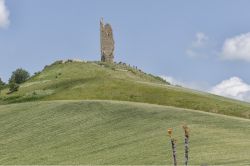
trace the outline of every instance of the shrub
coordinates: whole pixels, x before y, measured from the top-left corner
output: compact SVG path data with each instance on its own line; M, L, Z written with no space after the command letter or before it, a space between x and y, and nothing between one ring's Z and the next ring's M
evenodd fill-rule
M43 69L44 70L49 67L49 65L45 65Z
M12 73L11 78L9 80L9 84L12 83L20 84L26 81L30 76L30 74L25 70L21 68L18 69L13 72Z
M34 76L41 74L41 72L39 71L37 72L36 73L35 71Z
M70 59L69 58L66 62L65 60L65 64L68 63L72 63L74 61Z
M9 94L14 92L17 91L18 91L19 87L19 85L17 83L13 82L12 81L9 85Z
M0 77L0 92L1 94L1 90L4 88L5 84L1 79Z

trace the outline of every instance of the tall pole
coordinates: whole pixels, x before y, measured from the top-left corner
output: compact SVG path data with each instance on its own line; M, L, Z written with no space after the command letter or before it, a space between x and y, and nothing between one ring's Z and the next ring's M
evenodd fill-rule
M185 138L184 142L185 152L185 154L184 165L187 166L188 164L189 155L188 157L189 149L189 128L185 125L183 126Z
M177 166L177 161L176 146L176 139L172 138L172 131L173 131L171 127L169 130L168 128L168 133L170 137L171 141L173 156L173 158L174 166Z

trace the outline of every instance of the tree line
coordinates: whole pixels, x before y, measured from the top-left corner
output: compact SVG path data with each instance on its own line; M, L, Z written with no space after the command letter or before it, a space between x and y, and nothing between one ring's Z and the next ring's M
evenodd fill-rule
M0 77L0 92L5 88L9 88L9 90L8 94L12 93L16 91L18 91L20 84L26 81L30 78L30 76L29 72L24 69L20 68L19 68L14 71L13 71L11 76L8 81L8 83L5 83Z

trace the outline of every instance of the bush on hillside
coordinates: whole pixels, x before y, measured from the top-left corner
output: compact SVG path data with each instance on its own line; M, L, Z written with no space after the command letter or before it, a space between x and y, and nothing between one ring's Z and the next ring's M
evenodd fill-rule
M12 82L9 84L9 94L14 92L17 91L18 91L19 87L20 86L16 83Z
M58 60L56 61L49 66L51 66L61 64L65 63L64 62L63 60Z
M1 79L0 77L0 92L1 94L1 90L5 87L5 84Z
M30 74L25 70L21 68L18 69L13 72L12 73L11 78L9 80L9 84L13 83L20 84L26 81L30 76Z
M33 76L36 76L42 73L39 71L37 72L35 72Z

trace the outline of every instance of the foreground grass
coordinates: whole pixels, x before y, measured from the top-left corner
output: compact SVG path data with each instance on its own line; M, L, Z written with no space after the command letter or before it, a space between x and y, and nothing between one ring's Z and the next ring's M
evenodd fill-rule
M42 100L78 100L87 99L110 100L132 101L164 105L199 110L240 117L250 118L250 104L213 95L199 92L179 87L169 85L159 78L142 72L134 68L125 65L119 64L91 63L81 62L70 62L72 63L54 64L47 67L39 74L38 74L27 82L21 85L20 90L12 94L7 95L8 90L6 88L0 95L0 104Z
M187 123L191 129L190 148L190 164L221 164L225 165L229 164L233 165L250 164L250 134L249 130L250 126L250 120L214 114L168 107L145 104L125 102L97 101L52 101L48 102L31 102L18 104L4 105L0 106L0 163L5 164L109 164L171 164L171 149L169 139L166 132L169 127L174 128L174 135L178 141L178 155L179 165L183 159L183 133L181 127L182 123Z

